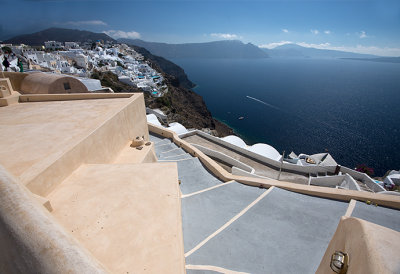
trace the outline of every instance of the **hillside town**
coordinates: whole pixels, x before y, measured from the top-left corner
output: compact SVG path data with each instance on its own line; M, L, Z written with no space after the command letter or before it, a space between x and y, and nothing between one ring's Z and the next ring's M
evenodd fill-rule
M26 72L33 71L42 71L73 76L80 80L91 92L100 91L104 91L99 79L91 79L92 73L96 71L103 72L109 71L118 76L118 80L133 87L137 88L149 93L153 97L162 97L168 90L167 86L161 73L150 67L150 65L145 61L143 56L125 44L115 44L108 42L99 41L95 42L84 42L86 43L49 41L45 42L43 46L37 47L33 47L25 45L1 44L0 61L0 67L2 71Z

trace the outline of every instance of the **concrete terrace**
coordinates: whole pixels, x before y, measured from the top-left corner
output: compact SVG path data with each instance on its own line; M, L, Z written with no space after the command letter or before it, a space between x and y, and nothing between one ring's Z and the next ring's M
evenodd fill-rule
M110 100L87 100L73 101L39 102L12 105L6 108L0 108L0 128L2 139L2 146L8 148L0 150L0 154L1 164L11 172L25 180L29 173L42 162L48 158L54 158L68 150L97 127L104 122L104 119L112 114L127 103L122 97Z

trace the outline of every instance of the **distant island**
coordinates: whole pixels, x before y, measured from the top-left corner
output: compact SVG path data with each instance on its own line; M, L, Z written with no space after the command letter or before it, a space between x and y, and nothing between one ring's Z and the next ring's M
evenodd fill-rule
M375 62L392 63L400 63L400 57L379 57L377 58L342 58L340 59L351 60L366 61Z
M296 44L286 44L284 45L278 46L272 49L263 49L270 57L275 58L317 58L321 59L330 58L375 58L379 56L349 52L333 50L321 49L304 47Z

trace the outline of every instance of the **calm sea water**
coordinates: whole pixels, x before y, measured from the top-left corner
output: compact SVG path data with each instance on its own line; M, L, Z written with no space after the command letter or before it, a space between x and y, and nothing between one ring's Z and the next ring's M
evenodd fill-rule
M214 117L228 124L249 144L264 143L272 145L279 151L312 154L328 150L339 164L353 168L358 164L365 164L375 169L375 175L380 176L390 169L400 169L400 64L380 63L348 60L280 59L270 59L257 60L224 60L178 59L173 61L184 68L189 78L198 85L194 90L203 97Z

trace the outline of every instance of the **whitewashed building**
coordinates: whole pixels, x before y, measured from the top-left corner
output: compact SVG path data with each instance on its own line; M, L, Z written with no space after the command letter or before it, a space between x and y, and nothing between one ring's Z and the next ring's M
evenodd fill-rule
M54 41L46 41L48 42L44 42L46 50L47 49L56 50L56 49L60 49L64 48L62 42Z

